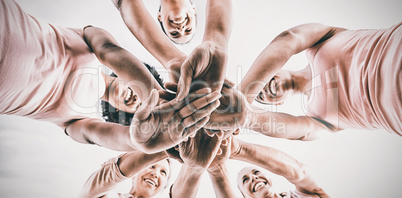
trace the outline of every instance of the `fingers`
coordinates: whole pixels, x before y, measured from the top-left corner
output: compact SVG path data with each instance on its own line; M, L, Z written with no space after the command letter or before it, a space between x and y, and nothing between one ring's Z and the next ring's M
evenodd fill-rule
M187 59L183 64L181 68L179 81L177 91L178 94L176 100L180 101L182 100L188 95L190 88L191 83L193 78L193 74L194 72L189 61Z
M182 125L186 128L196 123L203 118L207 116L210 116L211 112L215 110L219 105L220 104L219 101L216 101L208 105L196 112L186 117L182 120ZM178 113L179 115L179 112Z
M225 78L224 81L224 82L223 86L227 88L233 88L235 84L231 81L229 79Z
M159 98L164 100L166 101L170 101L176 97L176 94L172 92L164 90L158 90L159 96Z
M159 98L159 94L157 90L155 89L154 88L151 92L150 96L145 100L136 113L135 116L138 120L144 120L148 118L151 113L155 108L158 102Z
M213 137L214 136L214 132L212 130L206 129L204 130L209 137Z
M178 86L178 84L173 82L166 82L164 85L164 87L168 90L172 91L173 92L177 92Z
M227 146L228 145L228 141L229 140L226 139L222 140L221 145L223 146Z
M179 111L181 118L186 118L186 117L191 115L197 111L202 109L204 111L209 111L209 114L219 106L217 99L218 100L221 96L222 95L218 92L212 92L211 94L207 95L196 100L185 106L181 109ZM214 107L212 108L203 108L206 107L215 101L217 101L215 104L209 107Z
M221 155L223 152L221 148L219 148L216 154L217 155Z
M208 116L206 117L201 119L200 121L193 125L189 127L188 127L183 131L182 136L185 137L190 137L194 138L197 133L198 129L199 130L209 121L210 117Z
M203 88L192 93L184 100L180 101L174 100L169 101L158 107L158 110L168 111L172 112L182 108L193 101L197 99L205 96L211 93L211 89L209 88Z

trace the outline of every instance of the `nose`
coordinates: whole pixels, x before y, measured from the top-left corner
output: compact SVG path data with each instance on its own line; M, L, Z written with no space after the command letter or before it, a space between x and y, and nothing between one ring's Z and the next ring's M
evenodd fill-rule
M155 172L151 172L151 177L158 178L159 177L157 173Z
M252 179L253 181L258 179L258 176L254 175L253 174Z
M186 24L183 23L177 26L178 31L179 30L183 30L184 29L184 25Z

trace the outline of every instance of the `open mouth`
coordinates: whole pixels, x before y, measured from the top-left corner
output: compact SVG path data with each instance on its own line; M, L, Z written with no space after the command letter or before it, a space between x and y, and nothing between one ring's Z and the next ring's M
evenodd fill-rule
M253 188L253 192L255 192L259 190L267 184L267 182L260 181L256 183Z
M138 98L136 94L135 96L133 91L129 86L126 92L124 97L124 101L125 105L129 106L130 105L134 104L137 100L137 98Z
M182 21L178 21L170 20L169 18L169 22L177 26L181 26L179 25L186 23L188 19L188 17L185 17Z
M268 85L268 89L271 95L276 96L277 94L277 84L275 80L275 78L272 78Z
M157 187L157 186L156 182L151 179L146 179L148 178L144 179L144 181L148 183L148 184L152 186Z

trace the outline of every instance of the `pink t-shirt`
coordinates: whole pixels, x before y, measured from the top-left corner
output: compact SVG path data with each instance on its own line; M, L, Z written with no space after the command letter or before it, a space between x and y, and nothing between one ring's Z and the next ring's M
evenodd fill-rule
M322 43L307 50L307 54L313 73L313 88L309 99L306 105L307 115L320 118L341 129L346 128L353 128L370 129L383 128L389 131L402 135L402 59L402 22L388 29L374 30L347 30L339 32L329 39Z
M0 71L1 75L0 82L0 113L4 114L25 116L41 120L47 120L62 126L69 120L87 117L98 117L98 100L103 94L105 87L102 76L98 74L101 65L84 41L82 29L75 29L58 27L42 21L27 14L14 1L9 0L0 2Z
M102 168L95 172L89 177L82 190L80 197L83 198L93 198L100 197L104 198L117 197L117 196L122 197L129 197L132 195L126 194L122 195L112 194L107 193L115 187L115 186L124 181L128 178L123 175L120 170L117 164L119 159L125 154L122 154L117 157L109 159L109 160L102 164Z

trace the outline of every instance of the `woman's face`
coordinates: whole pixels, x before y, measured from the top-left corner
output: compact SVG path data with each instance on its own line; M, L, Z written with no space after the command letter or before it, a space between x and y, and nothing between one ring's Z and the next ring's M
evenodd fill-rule
M256 98L257 101L264 104L273 104L278 105L283 104L283 103L288 97L289 96L293 94L294 87L294 83L292 78L290 74L287 70L280 70L266 85Z
M187 42L191 40L194 35L196 27L196 12L195 8L192 3L188 0L181 0L174 3L169 2L171 1L161 1L161 8L158 14L158 19L161 23L165 32L170 39L176 43L182 44Z
M272 186L271 182L263 173L256 169L251 167L247 167L243 169L242 169L238 175L238 186L243 195L247 198L263 198L267 197L271 194L272 194L271 190L271 186Z
M112 84L109 89L109 96L108 101L112 106L121 111L124 111L130 113L135 113L135 112L139 107L142 104L136 93L129 87L125 81L118 79L120 78L115 78L114 82Z
M143 196L146 197L151 197L155 195L164 189L167 184L169 173L170 175L170 165L168 161L167 160L163 160L145 169L140 172L135 176L134 187L138 194Z

